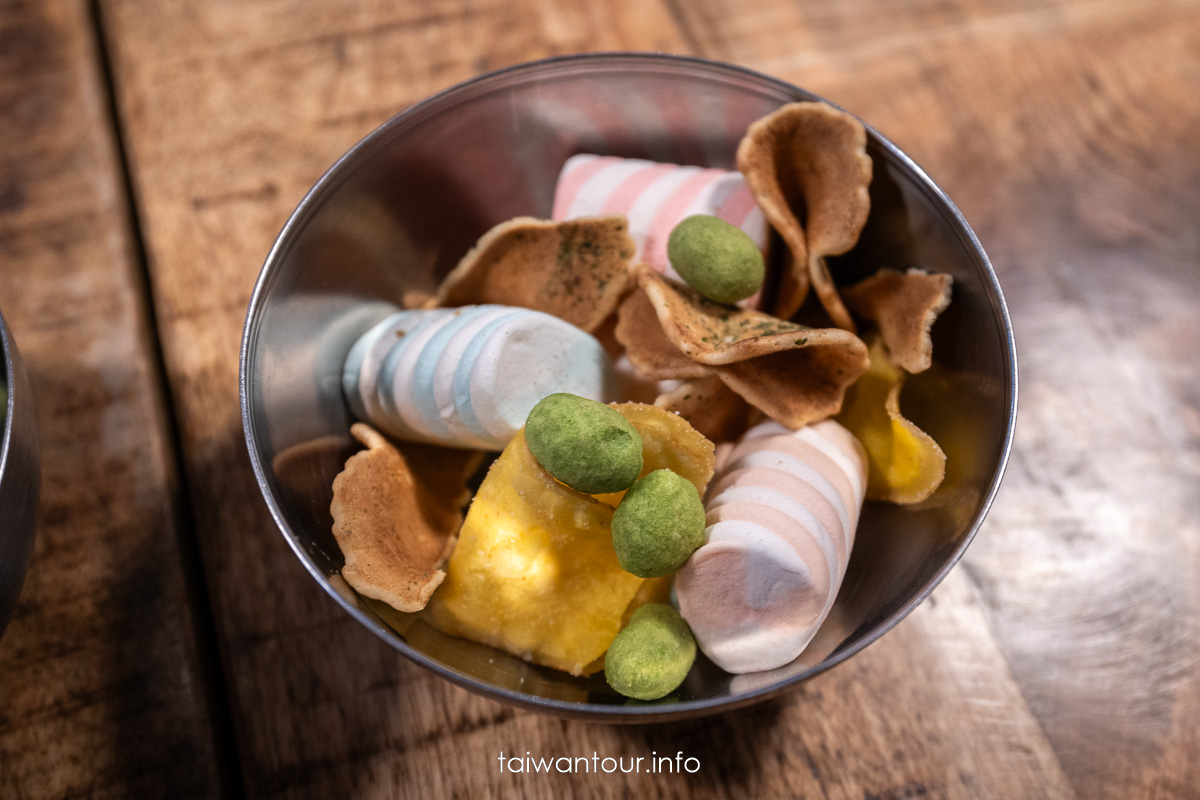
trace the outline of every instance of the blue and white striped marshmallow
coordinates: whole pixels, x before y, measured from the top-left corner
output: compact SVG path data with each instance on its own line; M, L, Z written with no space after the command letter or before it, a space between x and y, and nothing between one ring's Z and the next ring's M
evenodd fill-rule
M463 448L501 450L521 428L532 407L546 395L566 391L606 403L616 398L616 380L610 359L595 337L551 315L523 308L494 305L480 305L457 308L399 311L381 320L358 339L347 356L342 377L343 389L352 412L395 438Z

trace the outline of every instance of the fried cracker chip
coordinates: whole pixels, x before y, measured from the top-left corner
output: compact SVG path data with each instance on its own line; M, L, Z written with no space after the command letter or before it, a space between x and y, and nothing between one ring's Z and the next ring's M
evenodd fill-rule
M625 349L625 355L633 366L646 377L656 380L669 380L704 377L713 373L712 369L689 358L665 334L654 305L647 294L641 291L634 291L620 304L614 336Z
M628 617L631 603L652 601L666 589L662 580L642 590L646 582L621 568L612 545L611 520L622 493L590 496L564 486L547 473L530 453L521 430L492 465L469 510L457 546L447 566L447 579L430 602L424 617L441 631L497 647L522 658L579 675L602 669L601 657ZM645 471L668 467L692 482L702 497L713 472L713 446L684 420L659 408L636 403L613 405L642 435Z
M932 343L930 331L935 319L950 303L952 277L947 274L931 274L917 268L911 268L905 273L884 267L870 277L844 290L843 295L851 310L876 324L891 360L910 373L919 373L932 365Z
M660 395L655 402L656 406L678 414L712 442L723 442L735 440L747 429L751 409L748 403L725 385L718 375L710 375L705 377L687 380L674 390Z
M944 479L946 459L940 445L900 414L899 399L906 373L890 361L881 340L873 338L869 348L871 365L869 370L848 390L845 407L836 418L857 437L867 450L869 461L867 498L903 504L917 503L931 495Z
M397 610L409 612L422 609L445 576L440 567L451 552L463 517L460 510L467 497L465 478L479 461L479 454L418 445L405 447L404 453L371 427L357 422L350 431L368 449L349 458L333 484L334 497L330 508L334 522L332 530L346 561L341 576L361 595L383 601Z
M855 245L869 213L870 202L867 188L872 178L872 163L866 152L866 131L857 119L822 102L800 102L786 105L752 124L738 147L737 164L765 217L783 237L792 254L791 268L781 279L775 311L781 317L788 318L802 306L810 281L835 325L853 332L855 324L839 298L824 257L845 253Z
M636 248L623 215L610 215L555 222L522 216L500 224L486 233L442 282L436 300L441 307L491 303L524 307L552 314L589 332L597 328L616 308L627 285L630 264Z
M490 469L470 507L458 543L446 567L447 579L430 601L424 617L441 631L502 649L524 659L581 676L603 654L620 629L622 615L644 580L621 569L612 545L611 524L614 507L558 483L538 463L528 449L522 430L506 447Z
M639 287L622 305L621 315L630 319L637 317L638 325L618 323L617 334L634 366L663 363L678 356L665 351L668 343L689 359L704 366L750 404L793 430L836 413L841 407L844 391L869 365L866 347L856 335L841 329L816 329L789 322L760 312L713 303L687 287L674 284L647 267L639 266L634 271ZM652 305L663 336L654 335L651 320L641 321L640 294Z

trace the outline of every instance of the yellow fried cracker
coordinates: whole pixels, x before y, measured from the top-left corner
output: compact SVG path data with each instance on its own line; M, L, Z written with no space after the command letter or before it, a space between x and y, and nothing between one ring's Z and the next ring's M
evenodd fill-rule
M658 469L669 469L693 483L702 499L714 472L714 445L684 418L665 409L639 403L610 404L638 431L643 443L643 466L639 479ZM596 498L614 507L618 505L625 491L596 495Z
M935 319L950 303L952 277L947 274L931 274L913 267L904 273L885 267L870 277L842 291L846 304L858 315L872 321L877 325L884 344L892 361L910 373L919 373L932 365L932 343L930 331Z
M525 307L551 314L590 332L615 310L624 291L636 245L629 234L627 218L618 214L557 222L521 217L499 224L484 235L442 282L436 300L440 307L490 303Z
M575 491L554 480L528 451L522 431L506 448L489 471L468 512L456 548L446 567L447 577L427 607L426 616L439 630L503 649L528 660L577 674L589 674L602 666L601 656L619 631L637 597L658 597L649 590L639 593L644 581L620 569L611 540L611 516L623 493L592 497ZM668 467L694 483L702 497L714 469L712 444L676 415L650 405L628 403L612 405L637 429L643 440L644 473Z
M661 394L655 401L656 406L678 414L706 437L716 443L735 440L747 429L751 408L746 401L726 386L718 375L710 375L705 377L687 380L674 390Z
M522 431L509 443L489 471L469 509L455 549L446 567L446 578L426 609L426 618L439 630L499 648L519 657L579 675L603 653L620 629L622 615L643 581L620 568L611 540L612 507L558 483L540 466L529 451Z
M782 276L775 310L780 317L790 317L803 304L810 282L835 325L854 332L854 323L839 297L825 261L826 256L843 254L854 246L869 214L870 202L867 188L872 176L872 163L866 152L866 132L859 120L822 102L791 103L752 124L738 147L737 164L765 217L781 235L791 251L791 268Z
M881 341L875 337L869 347L871 367L848 391L845 407L836 419L859 439L867 451L869 459L867 498L903 504L915 503L925 499L937 489L945 474L945 455L935 440L900 414L899 398L906 374L891 362Z
M445 576L440 567L454 546L456 532L462 520L461 507L466 498L465 477L479 458L477 454L423 446L406 447L404 453L368 425L356 422L350 433L368 448L350 458L333 483L333 500L330 508L334 522L332 531L345 558L341 576L361 595L383 601L397 610L409 612L421 610Z
M627 308L650 302L663 336L654 335L651 320L626 328L622 319L616 333L627 349L628 358L636 366L666 360L664 339L684 356L705 367L750 404L793 430L838 412L845 390L869 365L865 344L852 333L839 329L813 329L753 310L726 306L708 300L689 288L675 284L641 265L633 270L639 286L622 305L621 314L624 318Z

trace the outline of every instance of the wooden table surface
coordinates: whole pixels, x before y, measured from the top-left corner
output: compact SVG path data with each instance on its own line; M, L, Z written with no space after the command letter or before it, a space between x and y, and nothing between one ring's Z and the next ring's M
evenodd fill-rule
M865 0L782 0L400 1L10 0L0 3L0 305L24 354L38 404L44 474L35 550L17 613L0 643L0 797L525 797L1200 798L1200 95L1200 4L1154 0ZM691 53L743 64L806 87L861 115L912 155L955 199L987 248L1007 296L1020 354L1022 411L1002 493L964 561L916 612L866 651L777 701L699 722L628 729L560 721L471 696L407 662L345 615L306 574L273 526L250 471L237 404L238 345L248 297L270 242L308 186L348 147L403 106L478 72L548 55L611 48ZM501 775L497 755L524 752L627 757L681 751L702 763L696 775Z

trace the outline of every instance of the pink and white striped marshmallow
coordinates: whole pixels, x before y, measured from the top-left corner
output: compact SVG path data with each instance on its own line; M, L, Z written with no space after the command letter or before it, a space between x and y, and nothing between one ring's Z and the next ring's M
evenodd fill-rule
M716 664L730 673L760 672L787 664L801 654L831 610L845 573L865 492L867 457L857 438L836 422L828 420L792 432L775 422L765 422L748 431L739 443L723 451L706 501L706 541L677 574L675 588L681 614L690 625L700 648Z
M683 219L694 214L711 214L742 228L765 253L768 239L767 224L739 172L615 157L580 154L567 159L558 177L551 219L558 221L604 214L623 214L629 219L630 233L639 247L635 259L677 280L680 276L671 268L667 255L667 240L672 229Z

